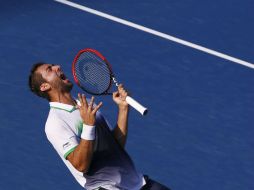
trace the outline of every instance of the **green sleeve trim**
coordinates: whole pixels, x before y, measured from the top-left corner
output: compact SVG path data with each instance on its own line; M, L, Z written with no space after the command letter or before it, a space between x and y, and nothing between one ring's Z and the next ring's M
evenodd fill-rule
M74 147L64 154L64 158L67 159L67 156L74 151L77 146Z

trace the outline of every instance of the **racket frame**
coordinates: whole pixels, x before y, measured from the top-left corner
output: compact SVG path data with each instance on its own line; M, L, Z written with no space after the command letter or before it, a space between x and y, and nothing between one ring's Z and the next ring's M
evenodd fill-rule
M118 87L118 83L117 83L115 78L113 74L112 68L110 64L104 56L99 52L93 49L89 48L85 48L85 49L80 50L76 56L75 57L73 62L72 63L72 72L74 79L75 83L82 89L88 93L94 95L109 95L113 93L108 93L109 90L112 84L112 80ZM107 89L102 93L94 93L87 90L81 86L78 79L76 75L75 69L77 61L82 53L85 53L83 52L88 52L93 53L100 57L107 65L108 68L110 72L110 83Z

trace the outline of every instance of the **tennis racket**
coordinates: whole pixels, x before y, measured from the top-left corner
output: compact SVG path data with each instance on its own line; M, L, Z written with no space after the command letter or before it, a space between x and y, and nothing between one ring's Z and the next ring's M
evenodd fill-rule
M103 55L97 51L93 49L88 48L79 51L77 55L76 55L72 64L72 71L75 82L79 87L88 93L94 95L106 95L113 94L109 92L112 85L118 86L118 83L113 73L111 65L109 63ZM138 111L144 116L147 112L147 108L146 108L129 96L127 96L126 99L127 103Z

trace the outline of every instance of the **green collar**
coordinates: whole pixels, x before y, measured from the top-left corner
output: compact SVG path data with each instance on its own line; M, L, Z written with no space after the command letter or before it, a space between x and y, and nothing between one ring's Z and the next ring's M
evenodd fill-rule
M49 105L50 103L50 108L62 110L66 111L71 113L72 112L76 110L77 108L75 106L61 103L59 102L50 102Z

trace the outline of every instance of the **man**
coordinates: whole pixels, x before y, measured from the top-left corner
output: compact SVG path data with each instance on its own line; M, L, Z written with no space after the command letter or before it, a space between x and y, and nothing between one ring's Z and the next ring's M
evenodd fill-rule
M48 100L50 105L50 109L47 121L45 127L45 131L48 139L70 171L83 188L90 190L94 189L127 190L151 189L156 190L167 190L168 188L144 176L137 172L131 159L124 149L126 141L128 128L128 116L129 108L126 99L127 93L121 84L118 86L118 91L113 93L113 100L118 106L118 115L116 127L111 130L108 123L99 111L102 105L101 101L98 105L94 105L94 96L88 103L85 95L78 94L78 100L75 100L70 94L73 85L64 74L59 65L43 63L37 63L32 67L29 79L29 86L32 92L39 96Z

